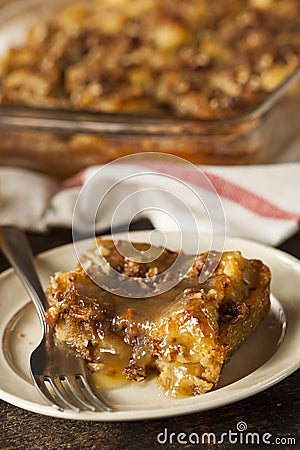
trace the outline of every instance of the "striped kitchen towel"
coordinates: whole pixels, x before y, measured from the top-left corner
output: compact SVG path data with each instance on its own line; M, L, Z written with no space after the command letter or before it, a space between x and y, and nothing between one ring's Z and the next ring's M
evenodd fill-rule
M194 166L188 163L181 165L170 160L142 159L132 160L122 165L118 161L101 167L94 166L84 170L62 184L44 175L18 168L0 168L0 222L17 224L29 230L43 231L52 226L73 226L89 233L91 226L99 233L110 226L123 226L142 216L150 219L154 227L166 231L181 231L185 232L204 231L225 232L226 235L247 238L271 245L277 245L299 230L300 216L300 163L289 163L254 166Z

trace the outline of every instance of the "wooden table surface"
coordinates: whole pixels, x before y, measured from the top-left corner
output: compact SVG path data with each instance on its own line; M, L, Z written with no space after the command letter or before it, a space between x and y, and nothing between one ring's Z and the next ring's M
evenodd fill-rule
M262 449L266 448L291 449L300 449L300 372L299 370L276 385L254 396L239 402L213 410L185 416L158 420L146 421L108 423L65 420L43 416L20 409L0 400L0 450L8 449L13 450L57 450L61 449L88 450L138 449L142 450L164 448L194 448L209 449L213 448L230 449ZM235 435L225 438L223 443L214 445L186 443L196 434L202 438L203 433L214 433L220 439L222 433L237 432L237 425L240 421L247 423L247 432L258 433L261 442L263 437L272 444L249 444L234 443ZM29 234L30 240L35 253L72 241L70 230L55 229L43 234ZM279 247L300 258L300 232ZM0 253L0 271L9 266ZM167 443L162 443L167 434Z

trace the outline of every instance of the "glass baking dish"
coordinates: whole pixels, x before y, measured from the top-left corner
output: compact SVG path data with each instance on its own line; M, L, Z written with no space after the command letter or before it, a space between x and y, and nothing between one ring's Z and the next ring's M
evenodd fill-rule
M106 113L94 111L80 111L9 104L0 106L0 164L26 167L62 178L69 176L90 165L106 163L121 156L141 152L165 152L179 156L197 164L221 165L226 164L260 164L274 162L280 153L284 153L287 145L300 131L300 117L298 113L300 105L300 68L298 67L288 78L250 110L229 118L206 119L180 118L165 114ZM40 20L49 18L50 15L74 2L66 0L57 2L29 1L2 2L0 18L0 59L7 52L9 48L22 43L30 26Z

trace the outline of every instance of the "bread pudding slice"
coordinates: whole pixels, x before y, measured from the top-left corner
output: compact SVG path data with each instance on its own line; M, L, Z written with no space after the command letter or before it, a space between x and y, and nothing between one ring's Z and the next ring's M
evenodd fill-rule
M96 270L102 273L105 269L98 253L99 249L109 266L119 273L131 277L133 290L141 280L149 280L150 285L155 286L155 281L159 279L159 283L166 283L172 275L172 266L180 253L161 249L160 256L153 261L140 263L123 256L111 240L102 240L98 238L97 245L83 256L83 265L70 272L58 272L51 278L47 294L49 306L45 321L54 328L57 341L73 347L80 356L86 360L91 371L97 375L98 384L104 386L109 379L111 387L127 380L140 381L156 375L158 385L169 395L177 397L203 394L210 390L218 383L223 365L249 336L268 313L270 304L270 271L260 260L244 259L239 251L220 253L217 268L207 281L199 283L199 275L207 259L207 252L196 256L188 272L176 285L162 293L144 298L133 298L119 295L117 290L109 292L94 282L88 273ZM148 248L148 244L134 244L141 253Z

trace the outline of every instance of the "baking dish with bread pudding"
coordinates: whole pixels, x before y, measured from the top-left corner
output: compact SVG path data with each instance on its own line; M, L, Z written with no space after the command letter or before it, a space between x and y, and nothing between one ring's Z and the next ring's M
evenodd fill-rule
M300 96L299 81L299 0L261 2L256 0L243 1L227 0L210 2L208 7L206 0L185 2L149 0L145 2L96 0L92 2L56 1L46 5L41 0L11 2L1 9L0 35L1 39L0 57L1 138L0 163L22 165L62 177L66 177L91 164L102 164L130 153L155 151L175 154L198 164L250 164L276 161L287 145L300 129L297 114Z

